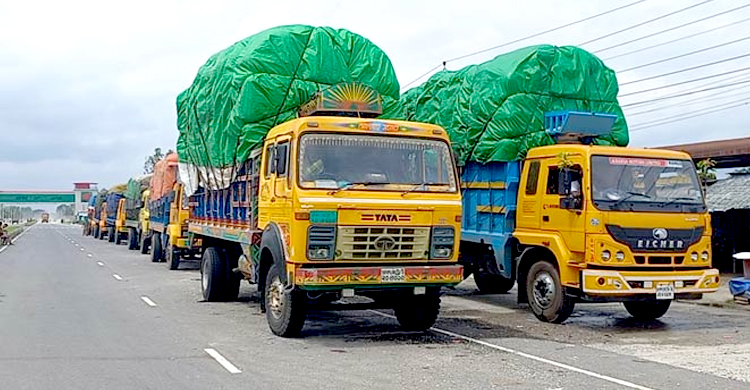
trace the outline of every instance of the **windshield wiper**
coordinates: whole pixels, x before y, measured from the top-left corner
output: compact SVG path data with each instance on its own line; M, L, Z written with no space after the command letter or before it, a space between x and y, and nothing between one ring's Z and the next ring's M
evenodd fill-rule
M640 196L649 199L653 198L647 194L628 191L625 192L627 195L620 199L616 200L614 204L613 203L613 207L615 207L619 205L623 202L635 196Z
M677 203L693 205L701 205L698 201L700 200L692 197L675 197L664 203L663 203L662 207ZM682 202L677 202L680 200L686 200L695 201L690 203Z
M429 185L433 186L438 185L446 186L450 185L449 183L441 182L423 182L421 183L411 183L415 186L414 187L408 190L404 191L401 195L403 197L410 193L418 190L419 189Z
M356 185L360 185L365 186L377 184L383 184L385 183L377 182L358 182L354 183L350 182L347 182L346 184L340 187L328 192L328 195L334 195L341 191L349 190L352 186Z

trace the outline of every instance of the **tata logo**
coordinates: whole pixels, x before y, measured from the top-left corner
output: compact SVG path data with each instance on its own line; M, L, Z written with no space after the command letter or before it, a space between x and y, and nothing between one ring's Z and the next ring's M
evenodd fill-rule
M362 214L361 219L362 221L377 222L411 222L411 215L385 214Z
M396 243L395 239L389 236L381 236L376 239L374 243L375 248L376 248L381 251L389 251L393 249L396 245Z

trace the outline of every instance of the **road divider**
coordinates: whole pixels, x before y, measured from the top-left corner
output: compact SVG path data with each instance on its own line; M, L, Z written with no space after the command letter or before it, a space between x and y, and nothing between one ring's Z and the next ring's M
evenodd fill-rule
M211 348L207 348L203 350L208 354L215 360L223 367L232 374L238 374L243 371L240 370L228 360L220 354L215 350Z

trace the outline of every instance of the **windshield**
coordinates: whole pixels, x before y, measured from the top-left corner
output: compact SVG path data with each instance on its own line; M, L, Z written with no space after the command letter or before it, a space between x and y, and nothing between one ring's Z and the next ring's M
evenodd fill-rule
M696 212L705 211L702 192L693 163L689 160L675 160L651 158L640 158L609 156L592 156L592 198L596 207L600 209L613 210Z
M446 143L438 140L417 139L387 136L326 134L307 134L302 137L300 143L299 170L299 184L302 188L394 190L425 192L457 192L456 178L449 147Z

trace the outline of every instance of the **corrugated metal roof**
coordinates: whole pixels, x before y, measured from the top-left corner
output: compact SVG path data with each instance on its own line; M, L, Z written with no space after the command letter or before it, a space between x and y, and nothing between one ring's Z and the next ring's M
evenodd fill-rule
M732 209L746 209L750 208L750 174L734 174L727 178L718 181L714 184L708 187L706 191L707 204L710 211L724 211Z

